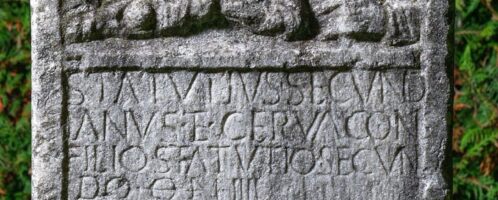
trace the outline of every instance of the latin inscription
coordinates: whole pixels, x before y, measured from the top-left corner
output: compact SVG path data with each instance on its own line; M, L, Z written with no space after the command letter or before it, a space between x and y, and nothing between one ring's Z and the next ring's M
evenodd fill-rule
M80 72L71 74L68 79L68 115L67 126L69 153L69 188L78 188L69 192L70 199L302 199L345 199L354 197L371 198L396 198L396 193L386 191L408 191L418 189L418 181L414 180L418 171L417 148L422 102L426 94L426 82L421 70L399 70L369 71L364 70L292 72L266 71L172 71L156 72L134 71ZM371 189L364 190L358 186Z
M393 199L444 199L451 195L448 168L448 129L451 116L448 112L451 98L449 73L451 56L451 1L426 0L224 0L31 0L33 37L33 199L76 199L80 200L137 199L157 199L178 200L193 199L266 200Z

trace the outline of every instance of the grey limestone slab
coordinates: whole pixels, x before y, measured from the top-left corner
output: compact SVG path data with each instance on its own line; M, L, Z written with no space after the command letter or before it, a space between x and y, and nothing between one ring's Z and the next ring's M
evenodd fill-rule
M31 0L32 18L33 97L32 138L33 172L32 179L33 199L226 199L232 200L283 199L447 199L450 195L451 168L449 161L452 41L452 1L448 0Z

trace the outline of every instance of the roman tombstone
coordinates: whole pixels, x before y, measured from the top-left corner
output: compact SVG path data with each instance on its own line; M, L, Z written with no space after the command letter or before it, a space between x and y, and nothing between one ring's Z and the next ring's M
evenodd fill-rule
M373 199L446 199L449 194L450 171L448 161L451 52L451 1L440 0L110 0L32 0L33 55L33 199Z

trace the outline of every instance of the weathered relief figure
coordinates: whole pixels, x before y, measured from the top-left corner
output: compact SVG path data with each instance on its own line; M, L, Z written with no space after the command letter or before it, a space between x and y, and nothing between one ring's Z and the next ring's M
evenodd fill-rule
M196 25L201 27L206 25L201 23L205 23L210 20L215 20L215 15L214 4L213 0L152 0L153 4L155 8L157 22L156 26L157 34L162 35L187 34L192 31L192 27Z
M358 41L379 41L384 39L388 45L398 46L412 44L418 41L420 21L417 1L407 0L390 0L386 1L374 0L332 0L328 1L318 0L267 0L162 0L84 1L76 4L74 0L72 9L67 13L75 17L66 19L68 25L65 31L67 41L88 41L113 37L123 37L131 39L142 39L156 37L162 37L183 36L213 28L226 26L225 21L232 22L232 28L245 28L257 35L271 36L293 41L317 37L321 40L335 40L341 37L351 38Z
M221 11L225 17L244 26L248 26L254 33L258 34L274 36L282 33L287 38L292 37L299 29L305 19L303 19L303 0L220 0L221 7Z
M207 21L216 21L214 2L210 0L129 0L115 1L107 0L102 2L98 1L85 1L72 5L77 8L70 11L75 13L74 18L66 19L68 22L68 27L65 33L66 37L69 41L88 41L110 37L124 37L132 39L137 39L150 38L154 36L186 35L200 28L195 26L206 26Z
M321 28L319 38L327 40L332 40L342 36L352 37L359 40L376 41L380 40L384 36L385 32L386 14L379 0L330 0L326 1L320 0L310 0L311 6L319 23Z
M72 12L83 13L67 21L69 25L65 35L69 41L86 41L106 37L121 36L134 39L149 38L155 35L164 36L184 35L189 33L210 28L207 24L223 24L224 18L242 27L246 27L256 34L272 36L283 35L283 39L292 39L296 37L301 37L299 31L306 32L308 22L306 18L312 14L303 10L305 2L301 0L266 0L262 1L252 0L222 0L218 1L206 0L140 0L106 1L102 2L97 1L83 1L78 4L74 3Z

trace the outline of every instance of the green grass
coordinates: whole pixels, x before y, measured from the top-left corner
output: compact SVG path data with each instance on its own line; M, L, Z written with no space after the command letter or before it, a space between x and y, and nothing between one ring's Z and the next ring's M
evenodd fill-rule
M453 155L453 199L495 199L498 195L498 37L498 0L456 0L455 69L454 129L452 145ZM0 199L29 199L30 193L30 93L30 48L29 5L27 0L20 1L0 0Z
M452 150L453 148L453 195L455 199L498 199L498 193L498 64L497 60L498 54L498 1L484 0L456 0L456 48L455 63L457 64L455 72L454 127Z
M30 93L31 89L30 80L30 29L29 18L30 14L28 1L0 1L0 114L0 199L29 199L30 195L30 173L31 150L30 146L31 142L30 123Z

